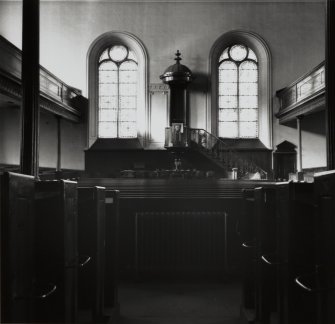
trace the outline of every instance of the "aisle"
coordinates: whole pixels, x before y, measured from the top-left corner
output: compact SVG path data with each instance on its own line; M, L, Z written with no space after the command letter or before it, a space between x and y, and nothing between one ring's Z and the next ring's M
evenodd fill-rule
M119 297L121 308L121 316L118 323L123 324L244 324L239 318L240 310L241 291L239 283L167 283L127 283L120 286L119 293Z

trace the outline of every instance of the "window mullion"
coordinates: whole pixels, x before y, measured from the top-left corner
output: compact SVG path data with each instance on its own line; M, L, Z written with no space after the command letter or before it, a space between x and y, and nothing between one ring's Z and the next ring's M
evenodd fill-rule
M120 68L118 64L117 67L117 121L116 125L117 129L117 138L119 138L119 132L120 114L120 81L120 76L119 78Z
M239 64L237 64L237 128L238 132L237 133L239 139L240 137L240 89L239 72Z

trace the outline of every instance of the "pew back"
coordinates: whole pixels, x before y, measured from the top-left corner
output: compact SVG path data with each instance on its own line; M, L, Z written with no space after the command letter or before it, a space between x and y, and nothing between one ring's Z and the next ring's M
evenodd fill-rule
M34 228L34 210L33 206L34 198L34 177L7 172L0 176L0 196L1 240L1 322L28 322L32 320L33 313L34 289L33 281L34 275L34 250L33 246Z
M77 312L77 269L78 265L77 240L77 183L65 180L57 181L40 181L36 183L35 205L36 209L36 233L35 237L36 255L36 275L38 280L57 286L54 293L36 304L36 321L49 322L76 322Z
M105 240L105 219L106 215L105 204L105 187L80 187L78 190L78 243L79 255L84 257L84 259L90 258L90 260L86 265L79 269L78 303L80 309L90 309L92 312L92 320L99 320L103 317L104 305L104 294Z

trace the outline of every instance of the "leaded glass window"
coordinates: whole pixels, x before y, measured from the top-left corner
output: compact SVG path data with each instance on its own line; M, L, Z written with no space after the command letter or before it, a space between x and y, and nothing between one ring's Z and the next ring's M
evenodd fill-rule
M114 45L104 50L100 56L99 61L98 73L99 83L99 106L98 129L98 134L100 138L137 138L137 92L138 70L138 63L135 53L127 47L123 45Z
M219 59L218 70L218 133L219 137L234 138L258 138L258 64L257 57L253 50L246 46L241 44L237 44L228 47L223 51Z

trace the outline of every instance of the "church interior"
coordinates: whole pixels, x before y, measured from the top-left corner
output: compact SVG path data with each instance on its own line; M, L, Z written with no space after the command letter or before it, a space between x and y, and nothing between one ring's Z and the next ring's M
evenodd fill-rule
M69 323L178 324L335 324L335 91L335 4L332 0L5 0L0 0L0 147L1 323Z

